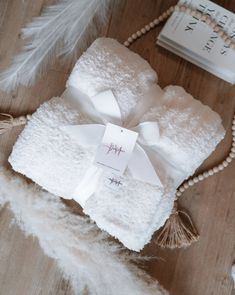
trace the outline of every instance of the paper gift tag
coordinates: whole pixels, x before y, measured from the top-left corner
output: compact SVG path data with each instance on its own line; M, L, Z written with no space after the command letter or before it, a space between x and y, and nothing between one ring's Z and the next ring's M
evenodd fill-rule
M121 175L123 174L127 166L132 154L138 135L138 133L122 127L109 123L108 123L106 127L104 135L100 144L97 149L97 152L95 157L94 164L101 168L112 172Z

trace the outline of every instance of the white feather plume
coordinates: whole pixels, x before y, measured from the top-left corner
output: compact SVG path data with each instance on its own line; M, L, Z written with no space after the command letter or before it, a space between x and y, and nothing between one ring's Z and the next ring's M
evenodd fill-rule
M27 86L33 85L37 79L41 77L55 61L59 57L63 57L63 60L71 62L77 57L79 47L84 49L84 45L90 37L97 34L97 27L92 20L96 19L100 27L106 20L110 0L60 0L57 4L47 7L41 16L37 17L22 30L23 38L27 41L21 53L15 57L11 66L0 75L0 88L8 92L15 89L21 84Z
M15 215L16 221L27 234L32 234L37 237L45 253L56 260L65 278L70 279L75 295L83 294L84 289L88 290L90 295L166 295L168 294L159 284L148 277L144 272L130 261L134 258L138 258L137 255L128 255L128 252L123 252L117 244L107 240L107 234L98 230L98 228L86 218L71 213L58 197L44 191L36 185L28 183L18 176L1 167L0 168L0 206L7 202Z

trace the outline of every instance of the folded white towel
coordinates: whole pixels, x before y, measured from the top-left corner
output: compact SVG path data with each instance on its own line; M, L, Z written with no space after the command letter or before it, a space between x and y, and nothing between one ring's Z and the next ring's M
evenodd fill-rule
M168 86L164 89L164 93L161 98L161 103L158 102L157 106L153 106L149 111L147 111L140 121L156 121L159 127L160 139L157 147L158 151L163 151L158 159L164 157L163 173L167 173L174 181L175 187L178 187L185 179L194 174L195 171L202 163L214 150L216 146L224 137L225 131L221 123L221 119L219 115L208 107L195 99L181 87L177 86Z
M96 221L97 225L119 239L127 247L137 251L141 250L150 239L154 231L163 225L171 212L177 186L194 171L213 150L224 135L220 117L210 109L194 99L180 87L170 86L163 92L158 86L153 87L155 96L155 105L147 113L146 111L152 103L152 99L146 102L146 94L156 81L156 75L147 63L116 41L102 38L96 41L78 61L67 84L68 89L78 95L85 95L84 100L104 90L111 89L121 109L122 119L126 122L134 117L138 121L154 121L158 123L160 132L159 145L156 152L148 151L148 155L154 165L163 185L159 187L138 181L132 178L128 169L122 178L123 185L115 192L106 186L107 174L103 171L96 193L91 196L84 205L84 212ZM72 140L60 127L66 125L73 125L93 123L82 111L73 107L68 97L64 98L57 97L46 102L36 111L17 141L9 160L14 170L24 174L49 191L60 196L71 198L79 182L92 164L96 150L95 147L84 148Z
M145 93L153 83L157 83L157 73L152 69L148 63L137 54L129 50L114 39L106 38L100 38L95 40L91 46L83 54L79 59L76 64L69 79L68 80L66 86L72 86L78 89L85 94L90 97L94 96L107 89L111 89L118 102L122 115L122 119L124 123L130 121L134 108L136 113L137 104L139 103L139 110L144 112L143 105L147 104Z

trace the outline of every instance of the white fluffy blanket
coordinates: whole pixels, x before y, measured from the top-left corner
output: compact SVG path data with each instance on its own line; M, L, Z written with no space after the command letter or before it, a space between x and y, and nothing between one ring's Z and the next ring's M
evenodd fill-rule
M127 168L122 180L123 186L115 192L104 184L108 176L104 172L99 182L96 193L89 198L83 209L97 224L101 228L117 238L129 249L139 251L150 241L152 234L164 224L172 209L177 187L185 179L189 177L212 152L223 137L224 133L220 117L208 107L195 99L180 87L170 86L163 90L156 84L157 76L146 61L114 40L106 38L102 38L95 41L78 61L67 83L68 89L74 89L84 95L84 101L104 90L111 89L119 106L124 124L131 118L137 122L148 121L155 121L159 127L159 139L156 146L147 152L161 180L163 187L152 185L133 179ZM25 175L53 194L70 199L88 168L92 166L96 147L85 147L74 142L60 127L66 125L88 124L94 122L79 108L74 108L69 100L71 96L53 98L45 103L33 114L32 119L21 134L14 147L9 160L13 169ZM149 89L153 89L150 98L147 94Z

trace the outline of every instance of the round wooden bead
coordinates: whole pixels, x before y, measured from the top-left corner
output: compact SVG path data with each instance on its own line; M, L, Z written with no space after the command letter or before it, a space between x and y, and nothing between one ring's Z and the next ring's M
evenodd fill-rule
M187 183L183 183L185 184L183 185L185 189L188 189L189 188L189 184L186 182Z
M212 169L211 168L208 172L209 176L212 176L214 173Z
M179 197L181 196L181 192L177 191L176 196Z
M210 17L208 15L205 21L207 25L210 25L212 21Z
M145 28L142 28L141 31L142 34L145 34L146 32Z
M225 44L229 46L230 46L232 41L231 40L228 36L225 40Z
M218 168L221 172L224 168L224 167L221 163L218 167Z
M214 167L213 170L214 173L218 173L219 171L218 167Z
M196 176L193 178L194 182L194 183L198 183L199 180L197 176Z
M166 19L168 16L167 12L164 12L162 15L163 19Z
M128 41L125 41L124 44L124 46L128 47L130 45Z
M214 29L217 25L216 21L212 21L210 24L210 26L214 31Z
M235 131L232 131L232 135L234 138L235 134Z
M131 34L133 35L131 36L133 40L137 39L138 37L136 33L133 33L135 34Z
M218 34L222 39L224 35L224 31L221 29L219 29Z
M173 11L170 10L172 9L169 9L165 12L167 13L167 17L171 15Z
M31 114L27 114L26 116L27 120L29 120L33 117L32 116Z
M180 11L180 7L177 5L175 5L174 8L175 11Z
M199 20L202 16L202 13L198 11L196 12L196 16Z
M216 32L219 32L220 30L220 26L216 25L214 28L215 33Z
M232 159L229 155L226 159L226 160L229 164L232 160Z
M209 174L207 171L203 173L204 178L206 178L210 175Z
M160 22L158 18L153 21L155 25L158 25Z
M231 152L229 153L229 157L233 159L235 157L235 153Z
M232 142L232 146L235 147L235 142Z
M227 40L228 36L226 32L224 31L222 36L221 37L224 41L225 42Z
M149 31L151 29L149 25L146 25L145 28L146 31Z
M201 173L198 177L198 178L200 181L204 179L204 177Z
M175 9L175 8L176 7L172 6L167 10L170 11L172 14L173 12Z
M205 15L204 13L201 18L201 21L206 21L207 17L206 13Z
M223 161L222 165L225 167L229 166L228 165L228 163L225 159L225 161Z
M130 37L126 40L130 43L134 41L133 40L132 37Z
M235 153L235 148L234 145L231 149L231 152Z
M163 15L160 15L158 19L159 19L159 20L161 23L164 19Z
M154 22L150 22L150 24L149 24L151 28L154 28L155 26Z
M195 185L194 184L194 182L191 178L188 182L189 186Z
M186 9L186 13L191 14L191 10L192 12L191 8L187 7Z
M141 31L137 31L136 33L139 38L142 34Z
M184 187L182 185L179 189L179 190L181 193L185 191Z

